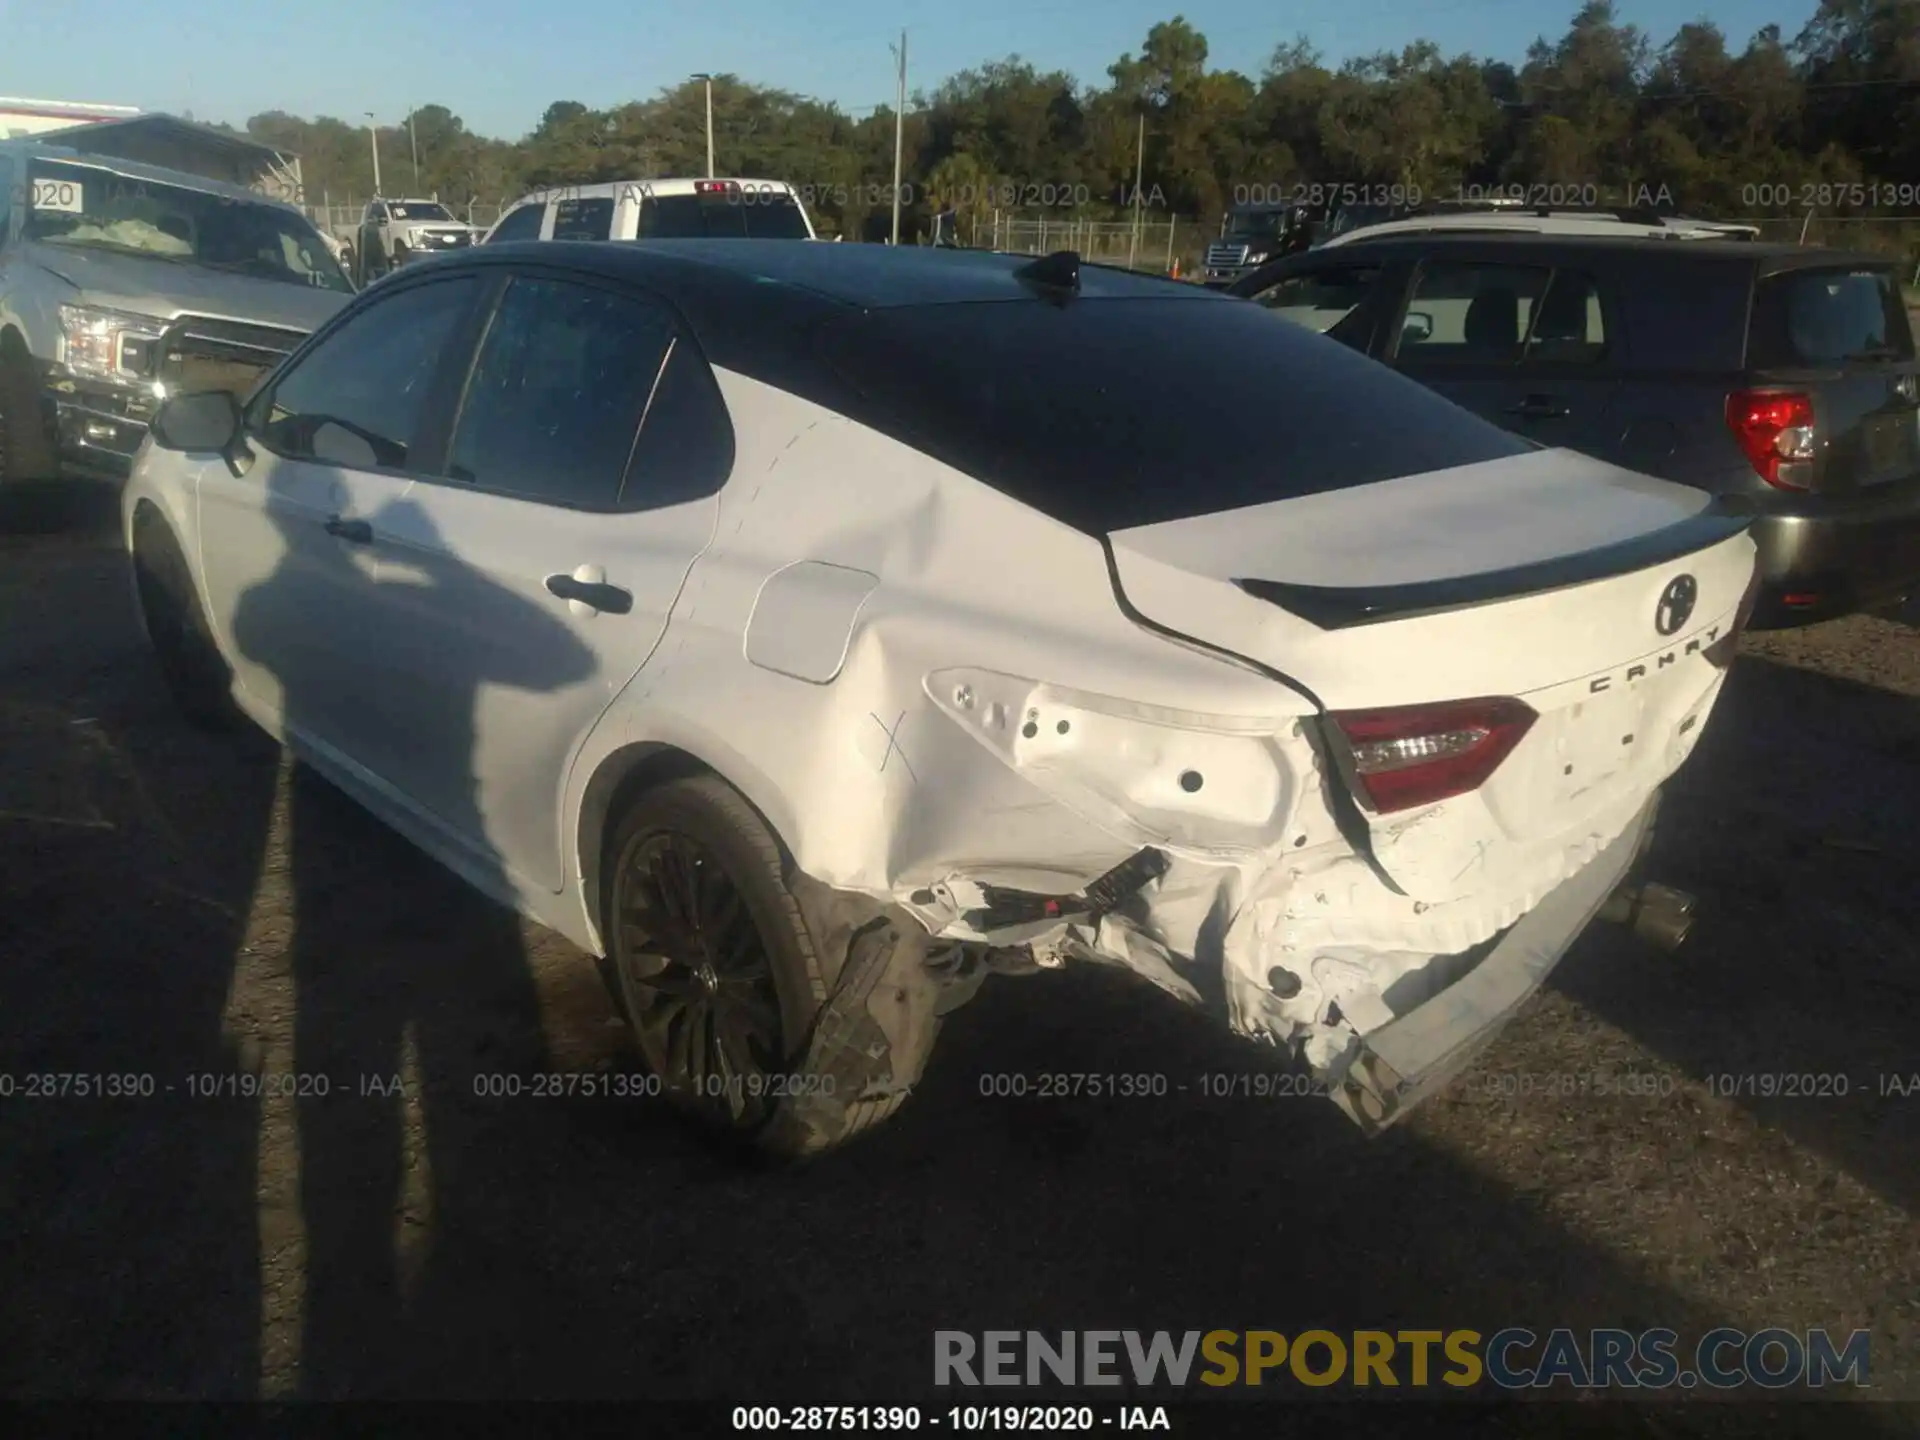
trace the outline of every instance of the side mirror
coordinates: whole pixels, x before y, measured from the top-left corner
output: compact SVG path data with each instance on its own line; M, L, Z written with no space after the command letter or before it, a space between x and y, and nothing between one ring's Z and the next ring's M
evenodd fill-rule
M152 436L159 447L174 451L224 454L232 448L240 433L242 416L238 399L229 391L217 390L175 396L163 404L151 424Z
M1408 312L1403 326L1402 339L1423 342L1429 340L1432 336L1434 327L1431 315L1424 312Z

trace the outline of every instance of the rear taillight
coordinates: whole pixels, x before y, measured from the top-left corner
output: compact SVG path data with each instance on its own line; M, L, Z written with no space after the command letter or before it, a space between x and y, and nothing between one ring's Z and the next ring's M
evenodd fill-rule
M1429 705L1334 713L1332 718L1348 742L1354 776L1366 804L1377 813L1391 813L1444 800L1476 789L1494 773L1538 718L1528 705L1513 698L1485 698Z
M1801 392L1743 391L1728 395L1725 420L1756 471L1769 485L1788 490L1807 490L1810 486L1810 466L1816 455L1816 424L1812 396Z

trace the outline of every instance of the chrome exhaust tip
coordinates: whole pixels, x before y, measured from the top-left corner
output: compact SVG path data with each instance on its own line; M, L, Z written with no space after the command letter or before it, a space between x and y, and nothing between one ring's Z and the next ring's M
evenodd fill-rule
M1664 885L1650 883L1642 885L1623 885L1612 894L1596 914L1597 920L1628 925L1639 940L1667 953L1677 952L1688 936L1693 922L1696 898L1689 893Z

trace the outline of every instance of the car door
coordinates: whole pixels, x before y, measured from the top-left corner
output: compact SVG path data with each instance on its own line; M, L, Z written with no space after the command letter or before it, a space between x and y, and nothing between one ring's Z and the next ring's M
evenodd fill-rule
M1616 408L1624 347L1615 342L1623 320L1610 275L1592 268L1556 266L1529 326L1519 364L1521 393L1504 418L1512 429L1546 446L1560 446L1615 461L1622 460L1623 429Z
M527 884L558 892L564 880L559 798L573 756L613 699L653 654L691 566L710 541L733 451L724 401L696 345L668 305L642 294L530 267L512 276L491 315L465 388L442 476L420 485L382 534L394 547L390 633L408 643L406 715L395 722L410 742L419 802L452 837Z
M1509 429L1520 429L1524 384L1518 368L1533 310L1546 291L1552 268L1543 265L1451 257L1425 260L1415 269L1405 307L1387 353L1394 367L1460 404Z
M1590 271L1518 261L1449 258L1424 261L1416 271L1389 357L1396 368L1490 420L1543 445L1607 452L1607 409L1617 383L1609 363L1609 313L1618 310L1603 299L1602 285Z
M373 517L407 491L433 420L434 386L479 292L477 276L443 277L387 292L346 314L248 404L248 457L235 467L217 458L203 464L196 482L197 527L210 612L247 695L299 740L317 743L383 777L391 775L391 753L365 663L377 620L374 591L379 569Z
M1377 259L1316 257L1296 259L1253 282L1246 290L1233 289L1272 313L1365 353L1376 354L1384 343L1386 324L1397 310L1406 269Z

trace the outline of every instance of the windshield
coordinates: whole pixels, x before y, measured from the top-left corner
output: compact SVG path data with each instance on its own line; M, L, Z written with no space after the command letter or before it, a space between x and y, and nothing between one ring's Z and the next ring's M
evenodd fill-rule
M1231 236L1243 239L1278 239L1287 229L1288 212L1284 210L1274 211L1237 212L1230 215L1227 233Z
M1384 222L1397 217L1400 213L1395 207L1375 205L1350 205L1342 208L1335 217L1327 232L1329 238L1360 227Z
M407 221L432 221L449 222L456 219L445 207L437 203L425 202L394 202L390 206L392 218Z
M264 279L352 294L352 287L314 226L297 213L266 203L255 203L178 186L123 176L104 168L41 160L32 163L26 236L47 243L136 254Z
M727 238L806 239L810 237L802 211L791 195L775 191L710 195L648 195L643 201L637 232L638 238Z

